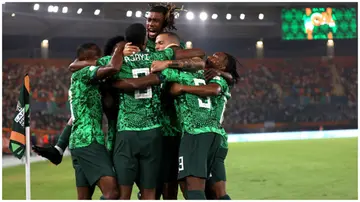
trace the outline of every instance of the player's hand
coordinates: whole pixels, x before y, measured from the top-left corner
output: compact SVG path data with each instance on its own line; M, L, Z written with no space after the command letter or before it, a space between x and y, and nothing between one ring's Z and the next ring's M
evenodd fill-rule
M130 44L132 43L126 43L126 44L123 51L123 55L125 56L129 56L134 54L140 52L140 48L136 46L132 45Z
M182 85L177 83L173 83L175 84L172 84L170 91L171 94L175 96L181 95L182 93Z
M158 72L159 72L169 67L170 61L153 61L151 67L151 73Z
M213 68L209 69L206 69L204 72L204 76L206 80L207 81L208 81L217 76L220 76L221 74L219 70L215 69L211 69Z

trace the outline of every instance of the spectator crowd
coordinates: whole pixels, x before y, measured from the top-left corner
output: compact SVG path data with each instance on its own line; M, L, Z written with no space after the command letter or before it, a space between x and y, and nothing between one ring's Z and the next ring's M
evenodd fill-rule
M277 59L245 59L239 60L242 66L238 68L242 78L232 91L232 97L228 103L225 115L224 127L230 132L235 125L242 125L257 124L267 122L283 123L314 122L349 120L357 120L357 57L336 57L332 59L316 57L317 58ZM3 65L3 128L11 128L14 112L19 94L19 90L23 82L23 77L27 72L30 76L31 90L31 127L36 129L61 131L70 116L67 100L67 93L70 82L70 73L67 68L68 60L16 59L6 61Z

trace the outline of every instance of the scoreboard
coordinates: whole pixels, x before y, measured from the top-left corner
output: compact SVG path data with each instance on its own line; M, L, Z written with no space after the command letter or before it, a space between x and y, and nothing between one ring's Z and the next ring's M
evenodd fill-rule
M291 8L282 9L281 15L282 23L281 27L282 29L282 40L315 40L338 39L350 39L357 38L357 13L355 8L341 8L321 7L316 8Z

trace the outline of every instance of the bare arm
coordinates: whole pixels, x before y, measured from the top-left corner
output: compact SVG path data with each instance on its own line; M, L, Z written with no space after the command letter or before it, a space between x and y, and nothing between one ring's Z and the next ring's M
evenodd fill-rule
M221 88L218 84L212 83L211 84L199 86L192 86L176 84L173 84L171 91L172 94L174 95L178 95L182 93L188 93L200 96L202 97L213 96L219 95L221 92Z
M103 67L104 68L99 68L96 73L96 79L101 79L106 78L115 74L120 71L123 61L123 51L125 44L126 43L123 43L117 47L113 54L109 64Z
M190 49L184 49L186 50L180 49L174 49L173 47L173 49L175 53L175 59L177 60L184 59L193 58L197 57L202 58L205 56L205 52L202 50L198 48Z
M194 57L196 58L188 59L174 60L158 61L154 61L151 66L151 72L158 72L163 70L167 68L182 69L180 70L191 71L195 71L200 70L205 68L205 61L202 59L198 57Z
M87 66L96 66L96 62L98 61L94 60L84 61L80 61L77 59L69 65L68 69L72 72L78 71L79 70Z
M131 78L118 80L114 82L113 83L113 87L121 89L128 92L140 89L144 89L150 86L155 85L159 85L161 82L159 78L156 74L149 74L149 75L139 78Z

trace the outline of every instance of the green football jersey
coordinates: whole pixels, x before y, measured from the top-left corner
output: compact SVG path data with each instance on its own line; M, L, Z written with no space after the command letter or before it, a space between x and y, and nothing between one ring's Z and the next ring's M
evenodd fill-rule
M90 83L96 75L96 73L99 67L97 66L89 66L84 68L73 73L71 79L71 84L69 90L69 100L71 112L71 116L73 121L72 127L72 131L69 142L69 148L71 149L85 147L89 145L96 140L100 144L104 145L104 134L102 130L102 110L101 95L99 89L99 85Z
M152 86L142 90L137 90L133 92L126 92L120 93L120 100L117 129L119 131L142 131L157 128L161 126L160 118L161 114L160 97L160 85L156 86ZM119 73L114 76L115 79L136 78L142 77L148 75L150 72L150 68L153 61L160 60L160 61L167 60L172 60L174 56L174 51L171 49L167 49L163 51L151 52L142 52L134 54L130 56L125 56L123 64Z
M180 122L182 128L182 132L186 132L193 135L212 132L220 135L224 133L224 129L222 128L220 123L215 116L210 115L214 114L216 109L213 108L210 97L203 98L192 94L185 93L177 97L176 102L176 109L178 118ZM162 71L162 75L164 76L166 81L171 82L176 82L180 84L187 85L206 85L205 79L203 74L203 70L198 71L194 73L190 72L181 71L174 69L169 68Z
M230 98L231 96L230 89L226 81L223 77L216 76L207 83L211 84L209 83L214 83L218 84L221 88L221 92L220 94L216 96L212 96L211 99L212 108L214 109L212 112L211 117L214 117L221 125L222 123L224 118L224 114L226 107L227 102ZM223 130L221 135L223 136L221 147L226 148L228 148L228 141L227 143L228 136L225 130Z

